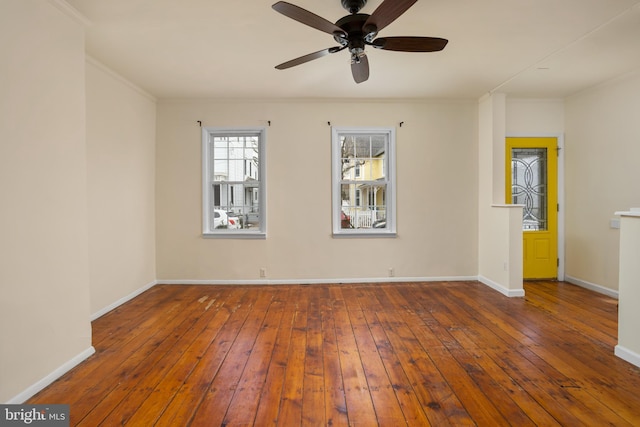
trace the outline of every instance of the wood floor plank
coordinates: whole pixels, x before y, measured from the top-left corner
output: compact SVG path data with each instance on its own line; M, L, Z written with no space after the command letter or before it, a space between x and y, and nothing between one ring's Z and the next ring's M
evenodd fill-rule
M282 397L289 356L292 334L296 312L296 304L299 298L300 287L289 286L288 289L286 304L283 309L283 315L281 320L271 361L269 365L266 380L266 385L263 389L258 405L255 419L259 421L261 425L277 425Z
M321 294L320 293L322 289L316 286L312 286L309 290L310 294L306 333L306 351L304 368L303 387L302 425L326 425L325 414L324 368L323 357L323 334L320 303Z
M425 426L430 425L425 413L401 363L398 354L399 350L394 347L389 339L388 335L395 332L395 326L387 324L385 329L378 316L386 311L381 304L376 311L368 310L363 312L365 319L367 323L386 372L388 379L395 394L405 419L407 425L412 426L416 425ZM377 299L377 293L371 292L367 292L363 297L369 299Z
M179 361L183 354L172 350L177 347L189 349L193 343L204 331L215 315L216 311L207 309L210 301L215 301L215 297L204 294L182 309L184 320L168 333L165 340L159 345L130 373L136 379L117 384L106 396L103 400L90 411L78 425L92 426L96 420L101 419L107 424L127 424L129 420L140 408L143 404L147 407L153 403L152 393L165 378L169 372ZM171 396L167 393L162 392L163 402Z
M340 352L335 325L335 320L332 297L329 289L325 287L322 299L321 312L321 321L323 333L323 367L324 371L325 409L325 415L326 425L337 426L348 426L349 422L346 403L344 385L340 361Z
M436 315L445 308L440 295L436 306L432 305L429 311L421 310L421 316L429 329L429 333L438 338L442 345L428 351L430 355L449 384L475 422L484 425L509 425L508 421L496 406L496 402L486 396L484 392L479 392L478 386L471 375L456 358L456 351L462 348L459 343L449 334L448 329L456 326L441 322Z
M532 377L538 378L536 384L539 388L543 388L541 400L550 406L549 410L564 423L589 423L602 417L595 414L610 411L602 401L586 394L580 393L580 398L574 396L580 389L580 383L575 380L581 376L574 368L576 360L570 365L566 364L565 360L572 357L570 353L563 354L562 350L557 348L557 341L552 341L537 333L529 333L530 336L535 338L537 344L521 349L519 359L512 362L519 365L521 370L526 368L520 363L527 363L526 369ZM488 325L496 325L497 330L504 330L509 328L504 324L508 322L511 326L519 320L512 317L500 320L498 315L499 309L483 314L492 318L488 322L480 318L475 319L480 323ZM603 419L611 419L623 426L626 422L617 414L612 412ZM552 336L563 329L562 323L550 328L554 331L548 333ZM457 304L462 304L467 296L457 294L455 300ZM497 356L501 361L513 356L504 352ZM574 331L569 330L570 336L565 335L557 340L563 340L574 336ZM559 399L563 400L562 409L553 406ZM472 308L468 302L465 309L470 312ZM545 357L538 357L535 353L544 353ZM474 328L477 334L482 328ZM526 330L526 326L521 326L521 330ZM479 342L487 342L482 337ZM574 418L568 418L573 414Z
M134 325L120 333L121 340L108 339L114 342L109 349L101 353L86 365L87 371L82 381L70 385L74 391L69 393L72 397L68 402L74 409L71 413L71 422L76 423L85 418L88 413L97 407L95 400L111 402L113 393L116 401L121 393L127 394L149 371L161 356L172 348L179 337L171 333L176 329L186 330L191 326L189 316L196 306L190 303L197 301L201 294L197 289L185 289L183 296L166 306L166 311L156 314L140 324ZM110 372L108 376L104 377L104 372ZM185 306L192 307L185 310Z
M268 368L271 363L279 326L283 315L283 305L287 303L278 295L279 291L274 288L273 299L258 333L256 340L239 382L235 390L223 421L223 425L252 425L255 420L255 416L264 385L265 386Z
M190 424L195 413L200 405L223 362L226 358L237 336L249 313L251 302L254 297L252 293L247 291L235 306L225 307L224 316L220 318L219 328L213 339L191 375L187 378L156 423L156 426L173 426L183 424Z
M477 282L459 282L226 286L158 285L93 322L95 354L33 397L28 403L66 403L71 405L71 425L187 426L236 425L277 426L317 425L368 426L431 425L435 426L640 425L640 369L614 356L613 350L618 338L616 300L566 283L547 281L525 282L526 298L508 298Z
M496 406L509 422L519 426L532 425L558 425L557 421L546 411L541 409L537 401L523 389L515 385L511 376L502 369L501 361L492 357L490 352L484 351L485 347L496 348L507 345L498 338L489 330L476 323L476 319L472 314L461 323L457 321L462 317L459 311L452 311L446 306L435 315L445 324L452 325L448 329L451 336L461 346L451 350L452 354L471 376L482 391ZM458 305L447 296L445 299L454 307Z
M229 317L229 308L237 306L242 296L246 291L242 289L234 289L221 299L219 294L202 302L204 311L211 313L211 317L203 317L202 320L207 320L196 336L181 354L179 360L168 370L166 374L140 406L128 422L133 425L148 423L156 423L157 419L163 414L187 379L192 375L197 366L201 361L209 347Z
M557 296L552 296L545 292L537 292L531 291L526 297L529 304L543 311L547 311L554 316L558 316L561 309L563 321L561 325L568 330L572 330L578 328L596 343L607 343L611 347L616 345L616 332L617 320L603 316L597 319L594 318L592 310L587 307L583 307L572 304L564 304L560 305L560 301Z
M629 376L625 370L628 364L620 359L610 357L614 347L595 343L589 327L581 329L573 327L567 330L560 328L559 323L566 324L566 321L553 320L551 328L558 332L555 342L549 346L535 347L525 351L530 352L535 348L535 356L546 361L548 365L575 379L571 384L564 384L570 391L589 390L586 396L581 394L580 400L592 410L608 411L600 406L604 405L616 414L605 417L613 419L619 416L632 423L637 421L637 409L629 406L627 398L637 394L640 389L640 380L634 375ZM577 334L581 334L581 342L577 342L574 338ZM619 420L621 426L625 421ZM563 315L573 315L568 312Z
M425 347L421 346L420 341L414 332L422 330L426 327L412 306L398 290L389 286L385 288L389 309L376 313L395 351L399 358L399 362L410 380L414 391L430 424L434 426L452 426L475 425L470 417L429 356L427 349L442 345L438 340L423 343Z
M304 370L306 354L306 345L309 297L307 292L301 292L296 304L292 331L290 337L289 352L287 358L283 388L282 392L277 425L282 427L297 425L301 425L302 415L304 376Z
M342 287L331 287L330 292L334 301L333 305L334 313L336 338L338 347L343 380L348 419L350 424L358 423L363 426L377 426L376 416L366 377L355 339L353 327L351 323L345 301L349 286Z
M381 425L398 426L407 425L405 418L394 390L393 385L388 375L367 321L363 310L374 310L376 309L363 303L374 303L370 300L362 301L364 297L363 289L359 287L351 290L346 299L348 312L364 371L376 414L377 422Z
M183 292L168 292L162 287L165 285L158 285L144 292L144 297L132 299L95 320L92 324L93 328L92 343L96 350L101 350L102 342L110 337L119 336L119 332L123 329L128 328L152 317L159 307L166 307L175 303L176 299L183 298L187 295ZM105 348L109 347L110 343L105 343Z
M192 421L193 425L222 425L229 405L235 393L257 339L260 330L273 299L272 293L267 289L261 289L250 309L244 323L236 336L227 356L223 361L211 384L205 397L199 406Z

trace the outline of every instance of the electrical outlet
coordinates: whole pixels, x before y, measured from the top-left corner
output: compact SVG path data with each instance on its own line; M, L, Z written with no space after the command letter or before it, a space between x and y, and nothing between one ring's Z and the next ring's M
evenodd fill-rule
M265 278L266 276L266 268L260 268L260 269L259 273L261 278Z
M388 273L389 277L394 277L395 275L395 271L393 267L392 267L388 269Z

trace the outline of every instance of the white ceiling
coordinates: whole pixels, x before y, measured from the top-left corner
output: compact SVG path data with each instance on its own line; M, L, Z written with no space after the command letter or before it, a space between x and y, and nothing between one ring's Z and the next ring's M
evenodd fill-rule
M522 97L563 97L617 76L640 69L640 0L420 0L392 24L382 30L380 36L429 36L447 38L450 44L440 53L404 53L366 48L371 70L369 81L356 85L351 76L348 52L342 51L287 70L276 70L274 66L291 59L336 45L331 36L290 19L270 9L275 0L66 0L92 23L87 27L86 42L88 54L158 98L477 98L495 90ZM347 14L339 0L288 0L293 3L333 22ZM371 14L383 0L370 0L361 12Z

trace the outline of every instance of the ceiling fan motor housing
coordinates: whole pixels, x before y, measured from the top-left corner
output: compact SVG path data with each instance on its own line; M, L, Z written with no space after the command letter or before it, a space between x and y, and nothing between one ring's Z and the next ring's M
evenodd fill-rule
M348 11L353 14L358 13L359 10L366 4L367 0L341 0L341 2L344 8Z
M346 39L339 35L334 35L334 39L343 45L347 44L350 52L354 54L360 54L364 51L365 45L365 35L363 32L363 25L370 16L367 14L352 14L344 17L337 21L336 25L344 30L348 34Z

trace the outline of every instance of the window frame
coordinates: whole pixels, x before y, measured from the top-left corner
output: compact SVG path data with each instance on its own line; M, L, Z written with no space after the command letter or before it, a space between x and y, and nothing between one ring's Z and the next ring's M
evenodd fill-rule
M231 128L211 127L203 127L201 141L202 147L202 236L208 238L223 238L240 239L244 238L255 239L266 239L267 204L266 193L266 127ZM211 138L225 136L241 136L258 135L258 181L259 227L250 229L211 229L212 219L210 205L214 196L212 188L214 181L212 173ZM252 192L252 198L256 194Z
M396 237L396 136L395 127L332 127L332 135L331 139L332 147L332 237ZM369 135L367 134L384 135L387 142L387 150L383 164L385 174L386 228L352 228L341 228L341 219L342 205L341 188L343 181L353 181L349 179L342 179L342 166L340 137L344 135ZM361 204L364 204L361 198Z

